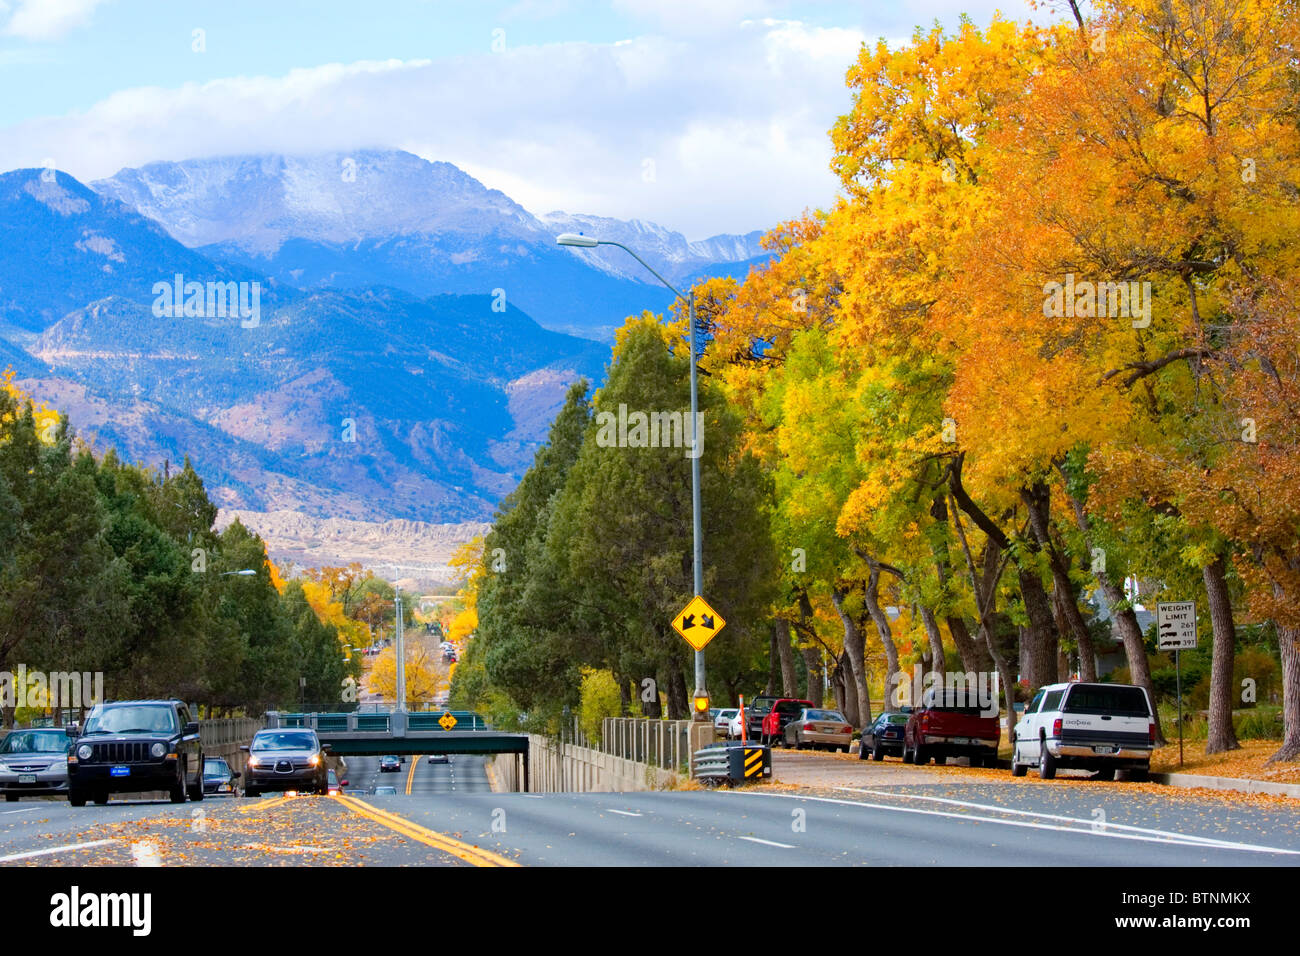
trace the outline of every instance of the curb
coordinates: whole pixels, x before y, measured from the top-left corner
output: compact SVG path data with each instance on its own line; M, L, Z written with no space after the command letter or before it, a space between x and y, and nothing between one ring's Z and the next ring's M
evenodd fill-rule
M1181 773L1151 773L1149 778L1151 782L1181 788L1203 788L1223 791L1277 795L1300 799L1300 784L1289 784L1275 783L1249 778L1222 777Z

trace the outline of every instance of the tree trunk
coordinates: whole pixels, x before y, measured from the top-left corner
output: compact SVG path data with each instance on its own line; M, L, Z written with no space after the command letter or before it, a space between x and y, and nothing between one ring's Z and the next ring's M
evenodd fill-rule
M846 654L841 654L837 659L831 674L831 686L837 702L837 707L845 716L850 723L856 725L857 707L856 694L849 693L852 683L852 679Z
M849 719L850 723L857 727L865 726L860 721L870 719L871 713L865 666L865 637L853 616L844 610L845 590L837 586L832 591L832 602L843 623L845 655L848 659L852 692L850 696L855 698L855 716ZM874 592L874 588L878 586L879 572L873 569L867 588L868 592Z
M778 664L777 637L774 622L769 631L769 652L768 661L769 665L765 693L771 697L775 694L776 688Z
M1203 578L1207 593L1213 631L1213 642L1209 715L1206 750L1207 755L1239 748L1232 720L1234 698L1233 667L1235 647L1235 630L1223 556L1217 556L1213 562L1203 568Z
M907 679L907 675L899 676L899 661L897 649L892 637L892 632L887 616L878 603L878 592L879 570L874 568L864 596L868 612L876 628L886 655L886 673L884 710L888 711L893 709L891 689L893 685L891 681L898 679Z
M668 701L669 719L676 720L683 720L691 718L688 694L682 668L679 661L674 660L669 664Z
M922 605L919 610L927 636L930 650L931 662L931 669L940 676L944 675L946 668L945 655L941 633L934 615L930 609Z
M971 635L964 619L951 616L945 619L965 670L969 672L988 672L994 669L993 660L988 656L986 647Z
M1036 570L1023 568L1017 565L1017 575L1023 600L1029 620L1024 637L1027 649L1027 671L1025 675L1032 689L1056 682L1058 640L1050 601Z
M813 646L807 646L800 649L804 659L807 675L807 686L804 693L804 697L812 702L816 708L824 707L822 665L820 648Z
M1073 637L1078 650L1080 679L1089 682L1096 681L1096 664L1091 635L1079 609L1076 592L1068 572L1068 563L1051 535L1050 514L1050 491L1046 483L1039 481L1031 488L1021 489L1021 496L1028 509L1031 531L1040 548L1047 555L1053 579L1055 594L1068 631Z
M618 681L620 697L620 710L621 716L626 717L630 715L631 711L631 703L632 697L630 679L624 678Z
M1281 748L1268 759L1267 763L1300 760L1300 628L1277 625L1279 641L1283 691L1282 711L1284 736Z
M790 638L790 622L786 619L778 617L773 621L774 639L780 663L783 696L794 698L797 694L797 676L792 645Z

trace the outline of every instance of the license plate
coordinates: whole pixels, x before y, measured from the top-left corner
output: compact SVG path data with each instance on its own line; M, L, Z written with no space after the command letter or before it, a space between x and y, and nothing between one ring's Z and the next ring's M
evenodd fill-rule
M971 742L970 738L962 738L953 738L952 743L959 745L969 745Z
M1094 746L1094 752L1098 754L1111 754L1115 752L1116 748L1112 746Z
M36 774L19 774L17 780L21 784L32 784L36 783Z
M110 769L110 775L113 777L122 777L129 776L130 772L130 768L126 766L112 766Z

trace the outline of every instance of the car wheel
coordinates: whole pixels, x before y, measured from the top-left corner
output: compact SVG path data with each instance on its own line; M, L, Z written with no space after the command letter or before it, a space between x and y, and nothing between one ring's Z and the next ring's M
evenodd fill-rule
M1131 770L1125 771L1125 780L1132 782L1146 782L1149 778L1149 765Z
M905 743L902 750L902 762L905 764L912 764L914 759L913 753Z
M204 795L201 769L200 771L199 778L195 784L187 790L190 801L203 801Z
M1115 778L1116 772L1114 767L1100 768L1096 773L1096 779L1104 781L1113 781Z
M1057 768L1056 761L1049 752L1044 741L1040 743L1040 755L1038 767L1038 774L1040 779L1049 780L1054 778L1056 773Z
M186 799L186 781L185 764L183 760L180 766L177 780L171 787L169 791L169 798L171 803L176 804L184 803Z
M1013 747L1011 758L1011 772L1014 777L1022 777L1026 775L1029 765L1020 763L1017 758L1017 748Z
M93 803L100 806L108 804L109 800L109 794L106 792L96 792L93 796Z
M868 749L866 746L865 739L861 739L859 745L859 759L863 760L867 759ZM872 752L874 753L874 748Z
M74 807L84 807L87 802L87 795L83 792L70 789L68 795L70 805Z
M260 797L260 790L252 786L246 786L243 792L243 797L254 798Z
M884 757L884 752L879 742L872 747L872 758L876 761L883 761Z
M931 757L922 746L918 744L914 749L913 756L913 764L921 766L927 765Z
M842 747L842 752L846 754L850 753L850 744L843 744Z
M17 802L20 798L19 794L11 793L6 793L5 796L6 802Z

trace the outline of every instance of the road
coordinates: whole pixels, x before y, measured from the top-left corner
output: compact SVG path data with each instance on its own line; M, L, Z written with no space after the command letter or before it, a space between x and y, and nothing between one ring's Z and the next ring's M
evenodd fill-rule
M466 772L481 762L458 757L454 785L445 765L421 764L382 776L353 758L350 783L401 785L394 796L262 798L258 800L207 800L194 806L124 801L76 809L56 801L34 801L0 811L0 863L20 865L115 864L540 865L753 865L758 866L893 865L1210 867L1300 865L1300 807L1282 800L1170 792L1157 787L1072 779L1024 785L931 769L930 782L915 782L915 769L843 761L852 782L810 787L761 786L737 791L696 790L621 794L494 794Z
M390 786L395 788L399 795L421 796L445 793L477 793L490 792L490 786L486 772L484 758L466 755L452 755L447 763L429 763L427 756L407 757L399 772L380 772L379 757L347 757L347 791L362 791L370 795L376 786Z

